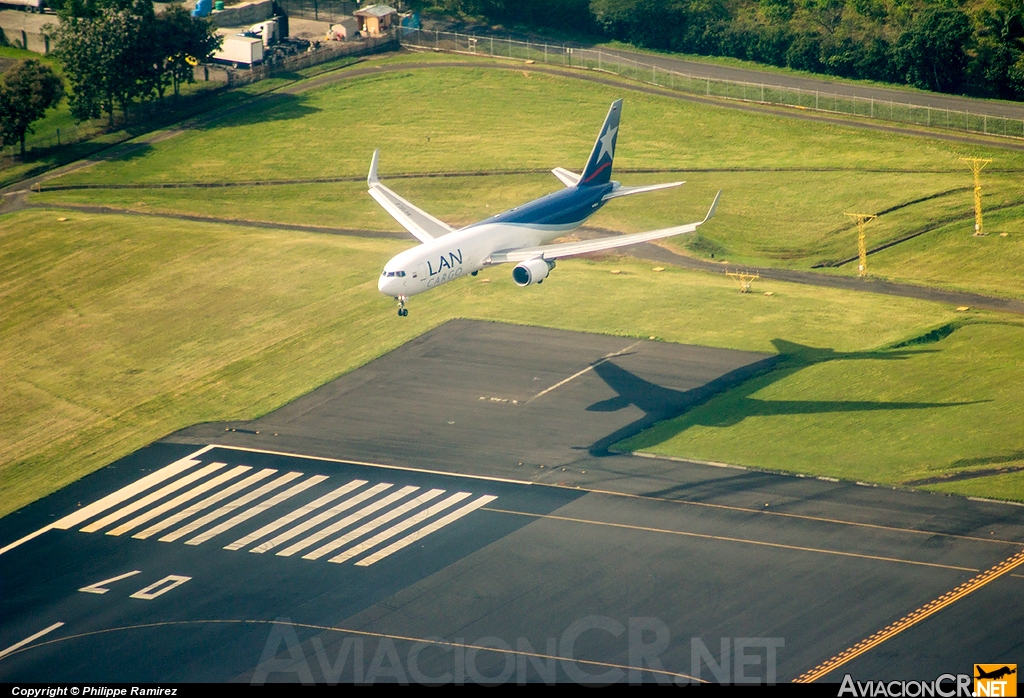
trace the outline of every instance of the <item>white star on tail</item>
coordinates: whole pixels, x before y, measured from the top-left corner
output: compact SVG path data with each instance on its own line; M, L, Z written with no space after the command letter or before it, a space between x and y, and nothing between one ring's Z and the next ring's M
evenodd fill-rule
M604 158L605 154L611 155L614 139L617 133L618 127L610 128L599 140L601 144L601 148L598 159L598 163Z

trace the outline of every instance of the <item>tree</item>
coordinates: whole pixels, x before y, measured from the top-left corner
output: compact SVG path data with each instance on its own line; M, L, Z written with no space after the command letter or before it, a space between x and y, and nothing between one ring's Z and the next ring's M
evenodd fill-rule
M942 92L958 92L963 84L968 62L967 48L973 33L972 23L964 12L954 9L929 9L920 13L900 37L896 47L897 62L908 83L921 88Z
M222 38L217 35L211 22L204 18L193 18L181 4L173 4L157 18L157 42L160 52L158 57L164 78L162 84L169 80L173 88L174 95L178 96L182 83L190 84L194 82L193 68L196 63L206 61L221 44ZM162 98L162 90L158 90Z
M155 23L152 1L147 0L132 0L129 6L122 2L97 8L94 16L63 16L61 25L51 33L55 40L54 54L61 62L73 90L69 98L72 113L79 121L97 117L106 112L113 127L114 109L119 107L125 114L135 98L152 92L152 75Z
M20 141L20 153L24 157L26 133L34 132L32 124L44 116L46 110L56 106L63 95L63 80L48 67L37 60L24 60L8 71L4 79L4 84L0 90L0 139L5 145Z
M980 8L976 15L977 47L970 68L972 92L981 94L1012 99L1024 98L1024 0L995 0Z

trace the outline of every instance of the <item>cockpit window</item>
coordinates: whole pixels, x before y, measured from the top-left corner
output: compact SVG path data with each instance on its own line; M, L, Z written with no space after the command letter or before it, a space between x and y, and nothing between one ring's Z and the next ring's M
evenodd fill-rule
M386 277L405 277L407 272L403 271L385 271L382 275Z

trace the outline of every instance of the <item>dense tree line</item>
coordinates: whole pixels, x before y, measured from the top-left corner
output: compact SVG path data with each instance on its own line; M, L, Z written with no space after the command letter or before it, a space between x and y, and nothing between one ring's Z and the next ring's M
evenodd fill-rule
M193 64L208 59L220 42L209 20L192 17L182 4L173 4L159 15L155 15L152 0L63 0L57 8L61 23L49 31L54 44L53 55L60 61L65 76L71 87L69 98L72 113L79 121L107 115L112 126L116 109L127 115L133 104L141 100L164 97L169 86L177 96L181 83L193 83Z
M824 74L908 84L935 91L1024 100L1024 0L423 0L421 6L500 22L596 33L647 48L706 55L727 56Z

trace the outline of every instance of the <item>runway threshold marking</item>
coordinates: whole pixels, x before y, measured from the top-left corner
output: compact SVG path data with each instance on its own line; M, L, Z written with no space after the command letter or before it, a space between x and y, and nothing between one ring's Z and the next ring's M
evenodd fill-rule
M257 530L225 546L224 549L231 550L237 550L273 532L318 509L368 483L366 480L356 479L269 523ZM349 506L358 502L352 502ZM254 548L253 552L258 552Z
M216 447L216 444L209 444L163 468L157 470L144 477L61 519L15 541L0 549L1 555L51 530L66 530L115 506L139 493L156 485L199 463L195 458Z
M317 559L361 537L391 521L429 502L444 493L443 489L431 489L418 497L392 509L364 524L304 555L303 559ZM330 527L327 527L317 534L316 541L347 527L352 521L344 524L340 521Z
M937 536L961 540L1018 546L1024 545L1024 541L1020 541L931 531L799 514L682 499L674 499L553 483L547 483L490 476L471 475L454 472L317 456L248 447L214 444L206 448L220 448L336 463L366 466L387 469L498 482L527 486L550 487L618 497L630 498L770 516L774 516L849 526L891 531L918 535Z
M137 539L145 539L182 521L189 518L238 492L251 486L276 473L277 469L264 469L252 475L180 511L174 515L166 518L131 536ZM282 485L282 478L275 482ZM265 491L265 487L255 491Z
M969 572L979 572L978 568L956 566L897 558L799 546L731 537L626 524L593 520L549 514L541 514L486 507L485 511L538 518L639 531L746 544L822 554L834 555L879 561L890 562Z
M0 652L0 659L16 652L20 649L37 639L64 625L64 622L58 622L36 633L5 649Z
M457 510L414 532L369 556L355 563L356 566L368 566L434 532L479 508L496 499L494 495L484 495ZM334 558L331 562L340 562L341 560Z
M359 510L329 525L324 527L307 537L277 553L278 556L290 556L308 547L375 512L390 506L410 494L421 488L414 486L407 486L367 505ZM436 491L435 496L444 490Z
M599 365L607 361L622 355L641 344L644 340L640 340L619 351L608 354L583 369L534 395L522 404L526 405L543 396L566 384L592 370Z
M40 635L33 636L4 651L12 654L72 640L112 633L154 628L196 625L289 625L293 627L382 639L389 639L442 647L481 651L559 661L597 667L640 671L652 674L685 679L690 682L710 683L706 680L680 672L675 672L643 666L635 666L513 649L505 649L469 643L453 642L435 638L425 638L323 625L289 621L237 619L208 619L202 620L168 621L131 625L85 632L46 641L30 647L23 646ZM59 623L43 632L45 633L64 624Z
M302 473L290 472L265 485L228 503L216 510L158 539L162 542L171 542L187 535L253 501L295 479L302 477ZM187 541L187 545L196 545L248 519L328 478L327 476L314 476L236 515L230 519Z
M246 452L263 453L315 461L374 467L389 470L433 474L464 479L506 483L527 486L536 485L589 493L711 508L823 522L833 524L999 544L1023 545L1021 542L918 530L750 508L624 493L562 484L551 484L487 476L478 476L419 468L314 456L263 449L210 444L158 470L0 549L2 554L52 529L66 529L85 522L158 485L165 484L158 491L165 495L180 489L179 484L186 479L192 480L195 473L186 475L174 482L163 484L168 480L202 463L197 457L215 448ZM243 511L232 518L186 541L190 545L198 545L262 512L307 488L324 480L327 476L315 476L270 499ZM186 527L160 538L164 543L196 531L201 525L209 525L216 518L229 514L232 510L252 501L247 494ZM284 523L305 514L305 509L301 509L248 536L225 547L231 551L269 532L265 529L282 527ZM112 523L138 510L141 503L150 499L150 494L100 519ZM853 556L857 554L808 549L812 551ZM765 545L781 545L735 539L741 542ZM100 528L98 521L85 527L91 530ZM893 560L910 564L934 564L900 560ZM329 495L314 504L334 498ZM269 489L261 489L261 494L269 493ZM962 568L968 571L978 571L972 568ZM432 524L428 530L437 530ZM216 469L223 467L219 462Z
M816 681L834 670L956 602L1005 574L1024 564L1024 549L998 564L921 607L916 610L793 680L794 683L808 683Z
M436 504L447 491L441 488L424 489L416 485L397 486L388 482L371 484L369 480L356 478L224 547L230 551L255 543L250 552L261 553L283 546L277 556L289 557L299 553L305 561L333 555L329 561L336 564L366 555L354 564L363 568L379 561L497 499L487 494L453 512L446 512L474 493L461 491ZM327 475L309 477L281 493L273 491L305 476L300 472L291 472L273 480L268 479L279 471L270 467L257 471L250 466L189 459L169 464L159 470L160 476L139 478L150 484L149 490L133 482L117 492L139 495L125 504L121 496L103 498L113 506L112 514L91 505L87 508L101 518L92 522L80 520L82 533L98 533L111 526L106 535L118 536L137 530L131 538L146 539L172 529L158 540L168 543L194 534L185 544L198 545L307 489L330 479ZM167 472L177 476L167 482ZM239 514L235 511L251 504ZM421 529L408 532L414 525Z

